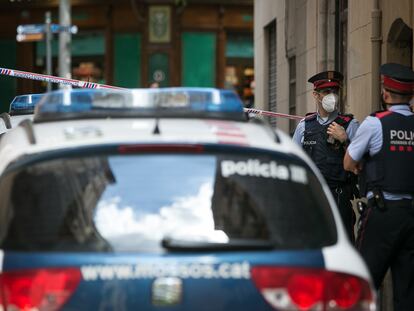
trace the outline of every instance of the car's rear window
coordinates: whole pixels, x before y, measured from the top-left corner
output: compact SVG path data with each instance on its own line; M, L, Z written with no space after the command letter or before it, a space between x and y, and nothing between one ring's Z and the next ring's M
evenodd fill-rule
M336 240L336 230L330 207L317 178L303 162L297 159L268 154L183 154L161 153L163 154L84 156L45 160L10 171L0 181L0 246L6 250L31 251L64 251L149 252L161 250L161 241L166 238L188 241L228 243L234 240L251 240L268 241L280 249L317 248L333 244Z

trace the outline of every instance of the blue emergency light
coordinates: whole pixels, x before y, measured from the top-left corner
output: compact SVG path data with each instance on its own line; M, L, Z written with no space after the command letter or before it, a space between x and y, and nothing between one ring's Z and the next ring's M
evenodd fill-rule
M141 89L116 90L108 89L83 89L61 90L48 93L44 96L36 109L34 121L38 122L73 119L118 117L131 118L147 117L196 118L232 119L238 120L245 119L242 103L238 95L234 91L211 88L200 88L178 87L177 88Z
M22 95L16 96L13 100L10 105L9 112L10 115L23 115L32 114L34 113L34 109L37 104L44 94L25 94L27 95Z

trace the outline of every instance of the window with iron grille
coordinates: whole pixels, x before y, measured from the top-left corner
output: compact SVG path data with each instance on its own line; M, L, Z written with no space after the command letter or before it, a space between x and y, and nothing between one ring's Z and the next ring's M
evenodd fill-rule
M276 87L277 79L277 48L276 20L274 20L266 27L268 54L268 58L267 62L268 68L268 78L267 76L268 83L268 103L270 111L277 112L277 103L276 99L277 91ZM270 123L274 128L276 125L276 118L270 118Z

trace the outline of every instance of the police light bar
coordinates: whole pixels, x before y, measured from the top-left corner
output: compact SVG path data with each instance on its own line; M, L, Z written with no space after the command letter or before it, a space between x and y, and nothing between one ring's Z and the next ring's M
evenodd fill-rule
M109 89L74 89L62 90L46 93L35 110L34 121L39 122L62 120L92 118L106 118L110 117L119 118L159 117L182 118L209 118L218 119L245 120L242 103L237 94L233 91L210 88L198 88L179 87L175 88L115 90Z
M15 97L11 103L9 109L9 114L12 115L23 115L32 114L34 113L34 109L37 104L41 98L44 94L28 94L24 95L20 95Z

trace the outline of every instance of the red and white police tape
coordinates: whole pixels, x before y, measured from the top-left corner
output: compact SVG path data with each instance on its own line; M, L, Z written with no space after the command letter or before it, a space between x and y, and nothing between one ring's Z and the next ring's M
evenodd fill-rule
M266 116L275 117L279 117L291 119L300 120L305 118L306 117L295 115L291 115L282 113L278 113L274 112L261 110L252 108L244 108L244 111L248 113L258 114Z
M63 78L55 76L48 75L29 72L10 69L0 67L0 75L3 75L21 78L34 80L46 82L55 83L66 85L70 85L75 87L97 89L101 88L121 90L126 90L126 88L119 87L108 85L95 83L72 79ZM257 114L266 116L275 117L279 117L291 119L300 120L305 117L300 116L261 110L252 108L244 108L244 111L247 113Z
M77 80L64 78L48 75L40 74L29 72L9 69L0 67L0 74L3 75L11 76L15 77L28 79L42 81L46 82L57 83L65 85L69 85L81 88L101 88L116 89L123 90L124 88L107 85Z

